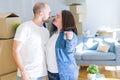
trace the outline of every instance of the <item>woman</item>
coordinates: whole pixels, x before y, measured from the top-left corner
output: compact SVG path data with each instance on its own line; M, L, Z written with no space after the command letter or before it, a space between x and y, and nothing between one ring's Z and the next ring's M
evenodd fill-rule
M59 75L57 75L60 79L61 80L78 80L78 68L75 61L74 56L75 52L75 48L77 44L77 31L75 23L74 18L70 11L64 10L57 14L57 15L54 20L53 24L57 27L57 31L55 31L50 39L52 38L51 42L49 40L47 45L47 51L48 51L50 51L50 50L48 50L48 47L51 48L51 46L52 45L54 45L54 50L52 47L51 51L52 49L54 52L55 53L51 53L49 52L49 54L47 53L48 69L49 72L48 77L49 75L49 80L57 80L55 79L51 79L51 74L53 78L57 76L52 73L54 73L54 69L53 71L50 71L50 67L51 69L51 70L55 68L56 68L56 73L54 74L58 74L59 71ZM52 59L57 60L56 65L54 65L52 68L51 64L52 65L55 63L53 63L49 60ZM55 54L54 55L54 56L51 55ZM50 46L50 42L51 44ZM53 42L54 44L52 44Z

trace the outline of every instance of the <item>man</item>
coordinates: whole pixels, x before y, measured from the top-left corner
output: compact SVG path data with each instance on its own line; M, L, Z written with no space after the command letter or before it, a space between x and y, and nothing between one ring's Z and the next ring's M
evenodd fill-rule
M45 58L44 47L49 37L49 33L47 29L43 27L43 23L48 22L48 21L50 17L50 11L51 11L49 6L47 4L39 2L38 2L34 5L33 10L34 14L34 18L30 21L24 23L20 25L17 29L14 40L13 45L13 56L17 65L18 69L18 80L45 80L45 76L47 75L47 71L46 67Z

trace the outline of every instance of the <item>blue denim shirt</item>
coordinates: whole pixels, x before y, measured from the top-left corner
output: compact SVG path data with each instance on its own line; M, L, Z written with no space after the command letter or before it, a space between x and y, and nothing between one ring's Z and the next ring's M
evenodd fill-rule
M63 31L61 31L58 37L56 44L56 53L58 66L58 70L59 72L60 78L64 76L64 77L67 76L78 76L78 68L75 61L74 55L76 51L75 48L77 44L77 37L73 31L73 39L72 40L64 39L64 35L65 35ZM66 80L68 79L63 78ZM74 80L76 80L75 78Z

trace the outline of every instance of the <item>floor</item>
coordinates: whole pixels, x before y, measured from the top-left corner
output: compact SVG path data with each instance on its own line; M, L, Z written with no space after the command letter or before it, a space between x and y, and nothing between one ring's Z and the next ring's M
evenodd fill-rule
M119 73L117 77L117 75L115 67L109 66L104 66L106 67L100 66L99 65L100 72L102 75L103 73L106 78L106 80L120 80L120 67L118 67ZM86 71L87 66L82 66L79 72L79 79L77 80L87 80L87 75L88 73Z
M102 75L103 73L106 78L106 80L120 80L120 65L118 68L119 72L118 76L117 76L115 67L113 66L104 66L106 67L102 66L99 66L100 72ZM87 78L87 74L88 74L86 70L88 66L81 66L80 70L79 71L79 79L77 80L89 80ZM18 73L14 72L8 75L6 75L0 78L0 80L17 80L17 75L16 74ZM48 79L47 78L47 80L48 80Z

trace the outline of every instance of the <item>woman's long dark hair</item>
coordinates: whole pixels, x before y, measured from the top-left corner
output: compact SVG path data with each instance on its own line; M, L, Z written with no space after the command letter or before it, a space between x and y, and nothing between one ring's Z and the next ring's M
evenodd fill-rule
M63 31L72 30L77 36L77 30L75 22L73 15L70 11L66 10L62 10L62 23L63 29L62 27Z

